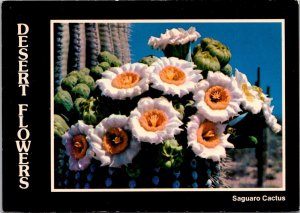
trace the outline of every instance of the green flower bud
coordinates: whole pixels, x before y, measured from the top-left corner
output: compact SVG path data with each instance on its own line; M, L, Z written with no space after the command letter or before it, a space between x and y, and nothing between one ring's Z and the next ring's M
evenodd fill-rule
M159 159L158 162L161 167L168 169L177 167L181 165L183 161L183 147L178 144L177 140L173 139L168 139L170 140L165 140L163 144L161 145L158 158Z
M96 85L95 81L94 80L91 76L87 75L83 76L83 77L79 79L78 83L83 83L87 85L90 89L92 91L95 89Z
M81 83L77 84L74 88L73 86L72 93L73 97L76 98L80 97L87 98L89 97L90 93L90 89L87 85L83 83Z
M72 98L69 92L65 90L59 90L54 97L55 111L55 113L64 113L62 114L69 113L73 108L73 103Z
M84 111L83 114L83 120L86 124L91 125L96 125L97 123L97 116L95 112L96 111L87 110L89 111Z
M149 66L158 59L156 56L150 55L145 57L144 57L138 61L140 62L138 63L142 63L145 64Z
M201 48L204 49L208 46L207 45L212 43L213 44L217 43L215 42L217 41L211 38L207 37L205 39L204 37L201 41Z
M83 121L87 124L93 125L97 125L101 119L102 118L100 114L98 112L99 105L99 101L96 99L92 97L88 99L79 99L81 98L76 99L75 108L79 108L75 110L78 111L80 116L82 116Z
M182 116L183 117L185 113L185 108L183 104L181 103L176 103L174 106L174 107Z
M202 51L209 51L212 56L216 56L221 66L224 66L230 61L231 57L231 53L228 47L221 43L220 41L212 39L213 38L204 38L203 40L202 38L201 45Z
M83 68L78 71L86 75L89 75L90 71L90 69L88 68Z
M169 161L166 161L164 165L163 165L165 169L171 169L173 164L172 164L171 160L167 160Z
M198 51L193 57L193 61L196 65L198 70L199 69L205 71L220 71L220 64L217 58L217 57L212 56L208 51L203 51L205 52Z
M101 64L101 62L106 62L112 67L118 67L122 65L122 62L114 55L107 51L102 51L104 52L100 52L98 56L98 60Z
M72 91L73 87L77 84L78 80L78 77L74 75L71 75L66 77L62 80L61 85L62 89L69 91Z
M100 66L101 67L103 71L105 71L110 68L110 64L107 62L102 62L97 66Z
M61 138L64 133L68 131L70 127L68 125L66 122L60 115L54 114L54 133L55 137Z
M67 78L69 76L75 76L79 79L83 77L84 75L85 77L85 73L84 72L80 72L76 70L73 71L67 74Z
M223 44L220 42L216 40L214 40L207 43L206 47L204 47L202 48L206 51L209 51L212 56L216 56L217 57L219 61L222 66L226 65L230 60L231 58L231 53L228 47Z
M90 71L90 76L92 76L95 81L101 78L103 72L103 68L102 70L101 66L97 65L99 66L92 67ZM105 63L104 61L103 63Z
M74 107L80 118L82 117L85 106L89 105L88 104L87 100L84 98L77 98L74 102Z
M230 64L226 64L225 66L221 68L221 72L225 74L226 75L231 76L232 74L232 68Z
M254 136L248 136L250 143L254 144L254 145L258 144L258 141L256 137Z

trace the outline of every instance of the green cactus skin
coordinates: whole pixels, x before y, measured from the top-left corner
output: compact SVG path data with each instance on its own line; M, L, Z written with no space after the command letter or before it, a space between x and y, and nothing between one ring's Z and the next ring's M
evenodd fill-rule
M226 75L229 76L233 75L232 74L232 68L230 64L227 64L223 67L222 67L220 71Z
M76 98L82 97L84 98L88 98L90 94L90 90L89 86L83 83L81 83L77 84L74 88L73 86L72 93L73 97Z
M170 45L169 43L163 51L165 56L168 57L176 57L180 59L186 60L188 57L190 45L190 42L187 43L183 45Z
M153 63L158 59L156 56L152 55L147 55L149 56L146 56L139 60L138 62L141 63L145 64L149 66Z
M196 65L198 69L205 71L220 71L220 64L217 58L217 57L212 56L208 51L203 51L205 52L198 51L193 57L193 61Z
M125 168L127 175L132 178L138 178L141 174L141 169L139 165L137 164L128 164Z
M72 98L69 92L65 90L59 90L54 97L55 111L55 113L66 113L70 112L73 108L73 103Z
M54 114L54 133L55 137L61 138L64 133L68 131L70 127L68 125L64 119L59 115L58 114Z
M114 55L107 51L103 51L105 52L100 52L98 56L98 59L99 63L103 62L107 62L112 67L118 67L122 65L122 62Z

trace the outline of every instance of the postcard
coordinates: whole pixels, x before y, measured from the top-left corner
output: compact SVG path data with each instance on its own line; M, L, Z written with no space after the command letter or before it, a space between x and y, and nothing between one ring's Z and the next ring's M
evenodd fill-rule
M299 83L298 8L295 2L262 1L249 4L239 0L235 5L224 1L212 2L201 1L161 2L107 2L4 2L2 9L3 16L2 51L2 161L3 211L125 211L175 212L186 211L299 211L299 122L298 87Z

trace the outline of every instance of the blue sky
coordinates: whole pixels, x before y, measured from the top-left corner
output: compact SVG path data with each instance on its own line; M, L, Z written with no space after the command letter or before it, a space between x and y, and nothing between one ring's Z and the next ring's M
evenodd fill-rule
M222 42L230 48L232 54L232 58L230 62L231 66L246 74L250 82L254 84L257 78L256 72L258 65L261 69L261 86L265 93L267 86L271 86L271 95L273 99L272 103L275 107L273 113L277 116L282 116L282 42L281 23L246 23L241 23L135 23L131 25L131 37L130 41L132 58L132 62L135 62L144 56L152 54L158 57L164 56L161 51L151 49L151 47L147 45L148 41L151 36L160 37L160 33L165 33L166 29L177 28L181 27L186 30L193 25L202 36L197 41L193 43L193 46L199 43L203 37L211 37Z

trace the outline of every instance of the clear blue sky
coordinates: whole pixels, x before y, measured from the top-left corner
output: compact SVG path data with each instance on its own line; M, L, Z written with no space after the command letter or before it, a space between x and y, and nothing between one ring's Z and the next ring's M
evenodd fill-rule
M257 78L256 76L257 67L260 66L261 70L261 86L265 93L267 86L271 86L271 95L273 99L272 103L275 105L274 112L275 116L282 116L282 44L281 23L135 23L131 25L131 37L130 41L132 58L132 62L135 62L144 56L152 54L158 57L164 56L161 51L151 49L151 47L147 45L149 38L152 36L158 37L168 29L181 27L186 30L193 25L202 36L197 41L193 43L193 46L199 43L203 37L211 37L222 42L230 48L232 54L232 58L230 62L231 66L246 74L250 82L254 84Z

